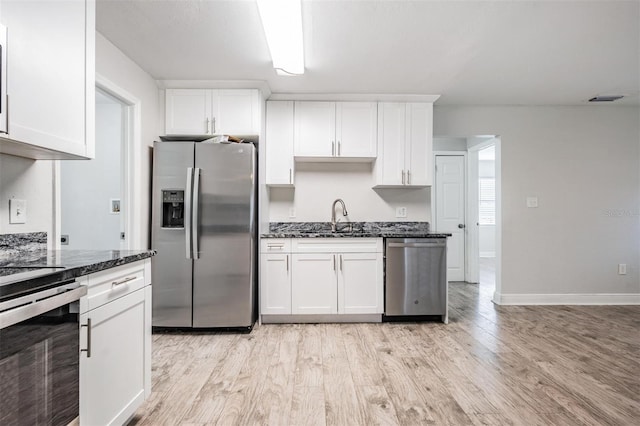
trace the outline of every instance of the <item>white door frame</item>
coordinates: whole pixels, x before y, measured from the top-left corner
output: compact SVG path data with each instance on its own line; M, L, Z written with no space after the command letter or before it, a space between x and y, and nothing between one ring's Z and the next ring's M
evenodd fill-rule
M120 244L122 249L146 248L146 241L141 241L141 232L139 224L141 223L140 185L141 179L140 170L141 158L141 101L127 91L97 73L95 87L115 98L123 103L123 127L127 130L123 136L122 162L121 167L123 191L124 216L125 226L125 242ZM57 250L61 248L60 238L61 234L61 195L60 160L56 160L52 166L53 188L52 235L48 248Z
M468 170L467 151L433 151L433 171L431 191L431 206L432 230L437 230L436 207L435 208L436 192L436 156L461 156L463 157L465 173L468 174ZM465 281L470 282L468 274L469 268L468 260L469 258L469 235L467 231L468 229L469 218L468 214L469 210L468 207L465 207L465 227L464 231L465 257L463 264ZM468 181L465 181L464 201L466 206L468 206Z
M123 126L125 130L123 136L122 165L121 169L122 175L123 191L122 195L123 199L125 218L125 242L120 246L124 249L146 248L146 242L141 241L141 235L140 223L142 223L141 206L140 200L142 199L140 167L141 161L141 101L124 89L97 73L96 74L96 88L119 100L123 105Z

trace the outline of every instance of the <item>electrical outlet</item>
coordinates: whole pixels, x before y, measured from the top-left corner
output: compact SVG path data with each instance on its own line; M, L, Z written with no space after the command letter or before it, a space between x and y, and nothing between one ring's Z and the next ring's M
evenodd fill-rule
M396 210L396 217L399 218L406 218L407 216L407 208L405 207L397 207Z
M289 209L289 218L295 218L296 216L296 212L295 207L294 209L293 207Z
M527 197L526 199L526 203L528 208L537 208L538 206L538 197Z
M10 207L10 211L9 224L25 224L27 221L27 204L26 200L22 199L9 199Z
M619 264L618 267L618 274L621 275L626 275L627 273L627 265L625 264Z

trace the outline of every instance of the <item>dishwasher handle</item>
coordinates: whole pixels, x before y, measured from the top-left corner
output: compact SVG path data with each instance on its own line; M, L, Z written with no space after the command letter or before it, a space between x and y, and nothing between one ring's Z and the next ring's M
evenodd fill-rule
M419 242L401 243L388 243L388 248L418 248L441 247L445 247L446 245L444 242L437 241L433 242L423 242L417 243Z

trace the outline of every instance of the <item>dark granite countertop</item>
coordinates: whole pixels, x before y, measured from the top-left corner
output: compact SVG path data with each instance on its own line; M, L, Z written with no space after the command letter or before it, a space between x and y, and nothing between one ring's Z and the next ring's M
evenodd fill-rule
M331 231L331 224L328 222L271 222L269 228L270 232L261 235L262 238L349 238L357 237L382 238L444 238L452 236L448 233L436 233L430 232L428 222L338 222L336 233Z
M57 251L37 250L28 250L13 252L10 257L0 258L0 299L10 297L47 287L54 283L68 281L80 276L86 275L147 258L156 254L155 250L61 250Z

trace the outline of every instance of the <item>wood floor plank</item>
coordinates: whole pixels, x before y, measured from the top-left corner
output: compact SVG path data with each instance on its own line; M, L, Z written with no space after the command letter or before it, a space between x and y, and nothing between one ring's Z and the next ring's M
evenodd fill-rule
M366 418L365 419L367 425L398 425L400 422L395 411L395 408L384 386L356 386L356 392L359 400L359 404L363 406Z
M297 386L294 388L290 419L288 424L292 425L309 426L326 426L324 390L323 386L306 387L308 386Z
M352 376L344 342L342 331L345 327L340 324L327 324L324 328L324 333L322 337L322 347L325 407L327 425L365 425L364 408L359 404Z
M227 400L232 393L231 390L246 360L252 353L256 346L254 339L247 335L241 335L228 350L225 357L216 365L207 378L204 386L202 386L192 403L187 413L183 416L182 421L189 423L215 423L218 419L221 412ZM202 362L207 362L207 358Z
M295 383L296 387L323 387L323 371L322 348L321 343L322 339L323 327L317 324L311 324L303 327L301 331L301 338L299 346L295 374Z

